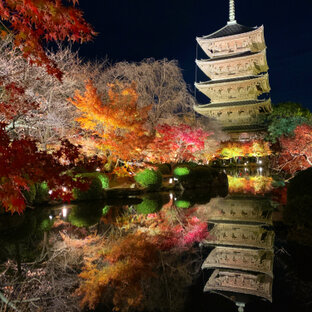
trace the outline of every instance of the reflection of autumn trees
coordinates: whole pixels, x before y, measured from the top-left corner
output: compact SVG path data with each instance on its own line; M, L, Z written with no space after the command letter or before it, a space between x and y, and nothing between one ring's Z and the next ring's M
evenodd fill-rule
M271 177L261 176L242 177L238 177L228 176L229 188L229 192L232 193L242 193L252 194L256 195L263 194L270 192L272 189L272 183L273 179Z
M173 207L170 201L160 212L146 215L135 215L128 212L109 222L115 226L112 236L95 238L84 245L84 267L80 275L82 279L77 293L83 297L81 304L92 309L100 304L108 305L113 304L114 308L125 312L130 308L148 308L160 300L166 303L166 309L169 305L176 304L179 309L184 300L177 300L176 295L183 293L183 287L189 286L192 282L191 272L196 266L196 260L192 259L193 252L191 248L194 243L206 238L208 234L206 222L194 216L196 209L178 209ZM169 264L175 264L175 270L171 270ZM181 256L185 257L183 262L178 261ZM103 221L111 217L105 216ZM200 260L196 270L200 268ZM71 245L71 240L66 241Z

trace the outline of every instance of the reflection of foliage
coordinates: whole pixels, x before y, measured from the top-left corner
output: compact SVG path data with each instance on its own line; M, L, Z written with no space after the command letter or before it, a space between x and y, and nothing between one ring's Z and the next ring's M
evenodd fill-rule
M192 294L189 290L189 287L194 283L194 279L198 277L202 260L201 259L201 255L197 253L194 249L188 249L179 253L161 252L161 262L157 268L157 279L153 279L145 282L143 304L145 308L144 311L175 312L187 311L189 310L184 308L188 300L193 301Z
M161 210L162 205L161 201L158 201L154 199L144 198L142 202L142 203L139 204L135 206L136 212L140 214L148 214L157 212L160 208Z
M169 196L166 194L152 193L147 194L143 195L143 200L141 203L134 206L137 213L142 214L147 214L154 213L160 210L164 204L165 205L170 199Z
M102 210L99 206L94 204L84 205L80 204L80 205L75 206L72 208L68 217L69 222L74 225L78 227L86 227L91 226L97 223L100 219L102 214Z
M83 280L77 292L79 295L83 296L82 305L87 306L91 309L95 308L98 303L113 303L116 310L126 311L130 308L140 308L143 295L142 283L145 279L154 275L154 266L158 260L158 254L156 246L148 240L147 236L143 234L130 234L118 240L113 240L109 243L101 239L96 245L90 246L86 249L85 258L85 266L80 276Z
M136 182L142 186L147 188L151 190L156 190L160 188L162 184L162 176L160 172L152 169L146 169L140 172L134 177Z
M110 209L110 206L106 205L102 210L102 215L104 216L108 214Z
M177 208L189 208L191 206L191 202L184 200L176 200L174 203Z
M261 176L249 177L238 177L228 176L229 186L229 192L232 193L242 193L263 194L269 192L272 188L272 178L270 177Z
M246 142L230 142L232 141L222 143L221 148L217 151L216 155L217 153L221 158L228 159L241 156L248 156L246 157L256 156L258 157L270 155L271 153L270 147L268 142L266 142L259 140L252 140L254 141Z
M92 242L85 247L85 266L79 276L83 278L77 293L83 297L82 305L94 309L98 304L113 305L115 310L128 311L128 309L149 309L160 298L166 302L175 302L180 308L184 301L178 294L182 294L192 281L190 274L194 261L187 262L189 247L207 237L207 223L193 216L196 209L181 209L165 206L160 212L146 215L122 215L115 224L125 236L116 238L114 235L106 240L101 237L95 237L96 243ZM166 293L177 290L176 296L172 295L172 299L166 298ZM178 269L171 272L171 266ZM151 298L145 301L146 295ZM164 280L170 276L170 281ZM157 289L159 284L162 289ZM181 257L183 257L183 263L181 263ZM166 310L161 306L162 311ZM153 277L157 277L157 282Z

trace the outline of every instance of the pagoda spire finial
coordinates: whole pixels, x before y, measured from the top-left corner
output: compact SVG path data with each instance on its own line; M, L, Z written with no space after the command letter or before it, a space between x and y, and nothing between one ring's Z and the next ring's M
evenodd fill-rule
M229 0L229 19L228 24L234 24L236 23L235 16L235 0Z

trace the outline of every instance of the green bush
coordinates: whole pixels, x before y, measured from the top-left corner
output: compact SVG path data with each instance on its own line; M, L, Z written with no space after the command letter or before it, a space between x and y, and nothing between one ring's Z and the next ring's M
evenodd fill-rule
M42 231L50 231L50 230L52 227L54 223L54 222L53 218L52 220L48 217L42 220L41 221L39 225L39 229Z
M176 167L174 170L174 176L178 178L179 177L189 175L190 171L190 169L186 167Z
M108 177L104 174L99 172L95 172L91 173L82 173L75 176L78 177L86 179L90 181L91 179L91 183L88 189L89 190L83 191L78 189L74 189L74 198L77 200L90 200L99 199L103 198L104 194L103 191L104 189L109 187L109 181Z
M150 190L157 190L161 187L162 183L162 176L160 172L152 169L145 169L137 174L134 178L135 180L139 185L144 187Z

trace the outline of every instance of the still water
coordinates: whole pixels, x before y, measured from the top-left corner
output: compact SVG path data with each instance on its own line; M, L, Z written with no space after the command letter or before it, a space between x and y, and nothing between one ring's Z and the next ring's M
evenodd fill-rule
M8 304L2 297L0 311L36 311L42 298L36 288L43 285L32 283L33 292L38 294L32 302L27 292L23 293L20 282L12 281L8 276L13 267L23 275L34 274L34 279L41 280L36 271L32 273L28 263L35 263L39 258L42 264L50 256L49 243L49 234L57 224L64 234L75 231L76 238L91 233L103 233L111 229L112 224L122 224L121 231L128 231L133 222L143 231L161 231L165 226L180 231L181 235L175 234L174 241L178 246L168 245L166 250L184 249L179 260L171 261L171 280L166 280L166 286L160 283L158 288L165 288L165 297L170 301L161 303L161 294L156 299L151 295L148 300L149 304L145 305L144 311L290 311L298 308L302 311L310 311L311 303L307 302L308 296L301 296L304 291L306 280L297 270L298 262L306 253L305 248L293 248L287 241L286 235L287 229L282 221L282 211L277 190L271 186L275 183L269 173L259 168L250 173L248 168L228 172L229 189L215 189L195 190L173 193L156 193L137 196L122 197L104 201L42 207L19 216L0 215L0 269L0 295L10 299ZM208 235L200 239L196 230L203 222L207 225ZM43 305L42 311L56 311L56 307ZM131 222L125 223L124 216L132 215ZM23 300L31 302L26 306L18 307ZM305 272L309 272L311 266L306 266ZM19 294L23 294L23 298L14 298ZM74 289L77 285L67 286ZM185 250L191 250L188 256ZM102 306L97 311L104 311ZM65 300L72 300L67 296ZM193 243L192 249L189 242Z

